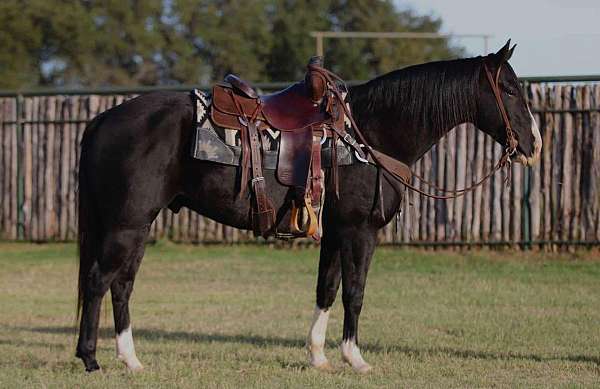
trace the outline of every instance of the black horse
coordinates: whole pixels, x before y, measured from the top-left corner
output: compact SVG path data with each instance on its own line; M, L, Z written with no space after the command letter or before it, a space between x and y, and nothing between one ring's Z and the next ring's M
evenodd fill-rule
M175 211L184 206L221 223L241 229L251 229L249 200L239 198L236 168L193 159L189 155L195 116L195 102L189 93L160 92L140 96L100 114L87 127L83 136L79 176L79 238L80 258L79 281L80 330L76 354L83 362L87 371L97 370L96 351L101 300L107 291L111 289L117 344L117 354L131 371L143 369L134 351L128 306L134 283L144 252L144 246L151 224L161 209L168 207ZM526 164L532 164L539 158L541 139L534 120L527 106L515 73L507 62L513 52L508 43L501 50L488 56L424 64L395 71L350 89L347 98L356 121L372 147L409 165L415 162L452 128L463 122L471 122L505 146L507 142L506 129L490 84L483 69L485 64L494 75L498 70L501 97L518 141L517 159ZM389 222L399 207L401 199L398 183L382 179L383 197L377 195L379 173L375 166L363 164L339 167L339 199L330 195L325 199L315 315L309 334L308 343L311 365L326 369L329 365L324 353L325 335L329 310L334 301L341 280L344 317L342 358L358 371L367 372L371 367L362 359L357 343L358 321L361 310L367 274L376 243L377 231ZM287 189L279 185L271 170L265 174L271 197L276 210L283 206Z

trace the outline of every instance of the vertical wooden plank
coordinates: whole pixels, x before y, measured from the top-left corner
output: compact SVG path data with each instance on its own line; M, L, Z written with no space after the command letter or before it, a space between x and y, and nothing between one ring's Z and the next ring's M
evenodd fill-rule
M69 220L69 227L68 240L76 239L77 234L76 201L75 197L77 177L75 171L78 144L77 139L77 125L73 121L77 120L77 116L79 105L79 100L78 96L72 96L69 98L70 102L69 145L70 150L69 167L68 188Z
M6 176L9 188L6 192L9 196L7 201L9 214L7 230L10 239L17 239L18 235L18 212L19 214L18 197L17 168L18 158L17 150L19 146L18 137L18 128L16 124L17 123L8 125L8 131L7 144L8 154L6 160L7 165L9 168ZM13 98L9 103L8 114L12 122L16 122L17 118L17 98Z
M529 200L531 211L531 237L534 241L542 239L541 232L542 198L541 173L543 161L539 161L536 165L530 167L530 176L531 180ZM530 102L531 107L535 113L541 109L541 86L538 84L531 84L529 88ZM541 131L543 131L541 119L541 115L537 113L533 115ZM543 145L543 147L547 147L547 145Z
M590 231L593 231L593 206L597 192L592 189L593 185L593 171L594 163L592 158L593 148L593 142L594 121L595 117L593 112L582 115L582 139L580 169L580 200L581 204L580 221L581 232L580 237L583 241L590 239ZM593 86L586 86L583 91L582 102L583 109L589 111L592 107L592 100Z
M46 154L47 158L46 169L44 178L46 191L45 194L45 202L46 206L45 210L46 228L44 232L47 239L55 239L56 221L54 204L55 192L56 191L54 178L55 174L54 168L55 164L54 163L55 157L54 153L55 149L55 130L53 121L55 120L55 97L51 96L47 97L46 112L46 118L49 123L46 126L46 134L47 138L46 149Z
M412 241L421 239L420 234L420 226L421 200L419 194L413 191L407 191L407 199L406 201L413 205L410 207L412 214L412 227L410 239ZM415 173L420 176L422 175L421 163L419 160L415 165ZM413 178L412 183L415 187L420 188L421 186L420 181Z
M572 212L571 229L569 232L569 239L574 240L579 240L583 236L581 218L581 173L583 138L583 114L579 113L574 116L573 153L573 170L572 172L573 182L571 194L572 198ZM584 108L583 99L583 94L588 92L583 86L576 86L574 89L574 105L576 109L581 110Z
M462 189L466 187L465 178L466 180L467 154L467 134L466 125L463 124L457 127L456 131L456 156L455 187L458 189ZM453 212L455 225L455 232L454 239L459 241L464 239L463 232L463 212L465 200L465 196L462 196L455 199Z
M6 162L8 151L6 139L7 132L7 127L5 123L8 119L6 113L7 98L2 98L0 101L0 173L0 239L7 239L7 220L8 216L7 209L7 200L10 198L6 195L9 188L8 182L6 179L6 173L10 166Z
M445 163L446 167L445 177L446 175L445 186L448 190L456 190L456 160L457 156L456 149L456 137L458 129L457 127L448 133L446 137L447 138L446 147L446 159ZM448 241L457 239L457 228L455 219L454 208L455 200L452 199L447 200L445 205L447 230L445 240Z
M465 179L466 185L471 186L475 182L473 175L476 168L476 163L475 159L476 151L475 149L476 145L476 131L473 125L467 124L466 128L467 136L467 159ZM473 240L473 234L472 230L474 205L474 191L469 191L465 196L463 232L463 239L469 242Z
M35 119L33 119L39 123L36 123L36 131L38 135L38 157L36 163L38 167L36 179L36 185L38 189L37 210L36 209L37 219L38 240L43 241L48 239L45 232L46 227L46 193L47 189L45 185L45 178L47 166L46 145L47 138L46 123L46 97L41 96L37 98L37 106Z
M600 241L600 196L598 196L598 192L600 189L600 169L593 169L593 174L591 178L592 182L590 184L594 194L595 194L594 198L592 214L595 214L595 239ZM592 140L593 148L592 157L593 161L600 161L600 113L596 112L593 115L594 119L592 129L593 138ZM595 102L595 108L600 110L600 85L595 84L593 88L593 98Z
M427 216L428 212L427 203L428 199L422 196L418 196L418 200L420 204L419 230L419 241L426 241L427 233ZM426 165L425 157L422 157L418 162L420 166L421 176L426 179L428 172ZM421 183L421 189L427 189Z
M490 240L494 241L498 241L502 240L502 192L504 188L501 174L494 174L490 181L491 181L491 227ZM493 156L492 159L492 163L495 164L499 159L502 154L502 147L496 143L492 147Z
M425 219L427 224L426 241L435 241L435 201L429 197L427 200L427 215ZM432 157L437 151L433 150L425 155L425 166L427 178L424 178L428 181L433 182L436 176L436 172L434 170L434 162Z
M60 239L64 241L68 239L69 220L68 211L68 192L70 151L69 140L70 126L64 122L61 126L61 152L60 181ZM60 102L61 121L65 121L70 119L69 109L70 111L69 101L62 96L61 95Z
M47 189L45 183L45 179L47 167L46 142L47 144L46 117L46 97L40 96L38 102L38 112L37 119L40 123L37 124L39 145L38 150L39 155L38 162L39 167L38 169L37 184L39 188L38 211L38 232L40 240L47 240L46 229L46 193Z
M549 240L552 238L552 208L553 204L552 175L552 152L554 148L553 144L554 138L554 115L547 112L544 115L543 127L542 131L543 137L542 158L542 189L544 197L543 206L543 240ZM553 108L553 88L546 87L544 95L544 109Z
M182 208L182 209L180 213L180 229L181 237L180 239L185 242L187 242L190 240L189 233L189 216L190 212L188 208Z
M481 185L482 189L482 202L481 219L482 241L489 241L490 237L491 217L492 208L491 205L491 194L490 181L488 180L483 184ZM492 169L492 155L493 145L495 142L491 137L486 135L484 141L483 170L482 175L480 178Z
M3 151L1 156L2 162L2 168L0 171L3 183L3 189L1 194L2 198L2 202L0 206L3 210L3 217L1 226L2 232L2 236L7 239L11 239L10 234L10 225L11 211L10 207L11 179L11 147L10 149L12 128L7 122L12 120L11 109L11 97L3 99L2 110L2 135L0 138L1 146Z
M32 194L32 166L33 162L32 147L32 131L30 123L23 126L23 155L24 195L23 204L24 226L24 237L27 239L32 239L31 224ZM23 100L23 114L26 121L31 120L32 104L32 100L29 98Z
M11 186L10 194L11 204L10 208L11 216L11 227L10 236L13 240L18 238L19 222L19 212L20 212L18 200L18 163L24 163L24 157L18 153L18 148L24 146L23 144L19 144L19 134L20 130L16 123L11 125L10 153L11 157L11 181L10 188ZM17 99L12 101L11 118L16 122L19 114L17 107Z
M36 180L37 164L37 128L32 122L35 116L36 104L36 100L34 96L27 99L31 102L27 114L27 125L29 128L31 136L30 138L31 146L31 171L29 175L31 191L29 211L29 217L30 239L34 241L37 239L37 227L36 218L37 198L38 200Z
M413 212L411 204L411 199L409 194L405 191L405 197L402 202L401 206L402 212L401 216L402 220L401 219L402 224L399 229L398 233L394 236L394 240L392 243L402 242L407 243L411 240L412 231L414 227L412 217ZM390 224L396 226L396 221L394 218Z
M501 186L500 193L502 208L502 240L506 242L510 241L511 232L512 214L512 205L511 201L512 191L512 185L508 187L505 183L508 178L509 173L507 168L502 169L500 176L501 182Z
M482 201L483 195L482 191L483 189L481 185L474 190L473 207L472 234L474 241L480 241L482 237L481 232L481 223ZM483 177L483 168L485 157L484 155L485 151L485 134L480 131L476 131L476 152L474 157L475 163L475 168L473 174L473 179L475 183Z
M571 228L572 206L572 198L573 168L572 164L573 160L573 114L566 112L563 116L563 127L562 132L563 144L562 155L565 156L562 160L562 172L560 191L560 195L561 213L559 217L561 218L561 225L559 239L564 240L569 239L569 232ZM567 110L571 108L571 97L572 88L569 84L563 87L562 104L561 108Z
M447 148L447 137L443 137L436 145L436 156L435 160L436 184L439 188L445 188L445 163L446 161L445 156ZM447 222L446 217L446 205L445 201L435 201L435 241L445 241L445 231Z
M522 221L523 184L523 167L519 164L512 164L512 197L511 222L512 226L511 231L511 239L514 243L521 241L522 237L521 231Z
M159 213L153 224L154 226L154 234L153 238L157 240L163 239L164 237L164 219L165 209L164 209L159 212Z
M552 150L552 173L551 180L552 192L551 196L552 206L552 232L551 239L555 241L560 240L562 205L560 196L562 184L561 180L562 176L561 172L562 162L561 156L563 151L562 141L563 142L562 132L563 124L563 116L559 113L554 113L554 118ZM553 108L559 111L562 107L562 93L563 87L559 85L554 86L553 101Z
M5 108L7 99L3 97L0 101L0 239L6 239L6 227L7 225L6 220L8 215L5 211L6 205L8 198L6 195L7 187L8 187L5 175L7 170L9 168L5 162L5 158L8 150L6 146L5 138L7 130L5 124L6 119Z

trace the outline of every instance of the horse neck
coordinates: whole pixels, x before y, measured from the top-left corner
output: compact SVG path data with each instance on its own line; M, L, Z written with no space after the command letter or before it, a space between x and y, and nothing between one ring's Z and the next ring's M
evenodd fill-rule
M397 153L396 157L401 160L405 160L405 162L411 164L417 161L425 154L449 132L457 126L467 121L466 117L464 120L458 120L447 123L445 127L440 130L435 131L428 129L417 128L408 126L401 129L401 131L385 131L384 129L380 129L380 131L387 133L393 132L393 145L399 145L410 140L411 148L400 148L402 151Z
M476 112L465 111L457 115L446 115L453 116L452 120L447 120L436 128L432 126L424 126L417 120L407 120L405 116L399 113L400 110L395 109L360 111L361 104L355 104L351 102L351 109L358 126L368 140L370 146L408 164L414 163L432 148L443 137L454 128L462 123L471 122Z

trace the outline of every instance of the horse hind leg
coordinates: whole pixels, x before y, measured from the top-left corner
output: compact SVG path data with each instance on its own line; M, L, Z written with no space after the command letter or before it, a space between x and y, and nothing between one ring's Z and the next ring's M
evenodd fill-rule
M79 336L76 355L82 360L88 372L100 369L96 359L96 351L101 303L104 296L117 278L121 279L124 273L132 269L136 270L143 255L143 246L149 230L148 226L139 228L116 229L105 235L101 246L100 255L90 268L89 272L84 277L82 311ZM123 293L116 292L119 317L115 322L124 323L121 319L124 305L120 302L128 288L122 288ZM133 344L130 336L131 332L123 330L121 334L121 343L125 346ZM121 286L121 280L116 284ZM133 280L131 280L131 288L133 285Z
M116 352L117 358L123 362L131 372L143 371L143 366L137 357L135 350L133 339L129 308L129 302L133 288L135 277L141 263L144 253L144 245L142 244L133 249L127 265L122 267L110 286L112 302L116 341Z

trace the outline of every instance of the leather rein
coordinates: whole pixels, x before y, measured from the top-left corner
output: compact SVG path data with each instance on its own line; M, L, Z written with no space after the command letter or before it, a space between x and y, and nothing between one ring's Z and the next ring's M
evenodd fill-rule
M435 199L450 199L462 196L480 186L498 171L506 166L510 167L507 172L506 183L510 183L510 173L511 157L515 154L518 143L513 130L503 101L502 101L499 83L499 79L502 67L500 65L494 77L484 61L483 66L488 80L495 97L497 105L505 125L507 140L506 148L493 169L473 185L461 189L451 190L440 188L434 184L415 174L404 163L375 150L369 146L366 140L355 121L340 91L335 85L335 81L342 82L341 78L328 70L323 68L317 68L332 86L330 89L334 95L339 101L357 136L375 165L403 184L407 188L427 197ZM405 174L399 174L398 171L404 171L408 169L411 175L423 183L437 191L448 194L446 195L439 195L428 193L416 187L410 183Z

